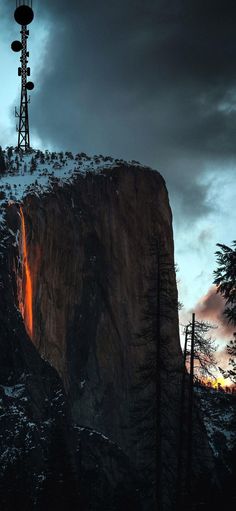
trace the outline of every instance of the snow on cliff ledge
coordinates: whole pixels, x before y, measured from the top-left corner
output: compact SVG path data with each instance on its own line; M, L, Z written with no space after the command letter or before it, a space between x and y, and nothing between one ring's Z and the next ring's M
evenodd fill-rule
M71 152L62 153L36 150L31 150L27 153L22 153L15 149L9 149L2 152L6 166L5 172L0 169L0 223L4 223L4 210L9 201L21 202L28 193L33 193L37 195L51 191L55 182L68 183L72 183L77 174L85 175L89 172L99 173L108 168L114 168L121 165L144 168L139 162L133 160L129 162L119 159L114 159L108 156L104 158L102 155L90 157L83 153L78 154L74 156Z

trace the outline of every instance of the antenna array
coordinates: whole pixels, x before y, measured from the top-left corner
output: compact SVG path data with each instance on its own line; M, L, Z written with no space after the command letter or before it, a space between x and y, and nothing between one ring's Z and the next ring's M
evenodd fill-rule
M20 109L19 113L15 108L15 116L19 119L19 123L17 127L18 137L18 148L26 151L30 149L29 119L28 112L28 105L30 101L28 97L28 91L33 90L34 86L33 82L27 80L30 75L30 67L28 67L28 61L29 53L27 49L27 42L29 35L29 31L26 27L34 20L34 13L32 7L32 0L16 0L16 8L14 14L15 21L21 26L21 41L13 41L11 47L14 52L21 52L21 56L20 59L21 65L18 69L18 74L21 78L21 94Z

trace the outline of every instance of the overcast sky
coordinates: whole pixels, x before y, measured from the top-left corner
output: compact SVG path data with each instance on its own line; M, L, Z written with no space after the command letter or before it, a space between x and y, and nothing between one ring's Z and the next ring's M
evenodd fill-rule
M30 117L34 145L61 150L84 151L90 154L107 154L128 159L135 159L160 171L166 180L174 217L176 260L180 268L179 279L180 298L184 303L186 310L191 310L204 296L212 293L212 274L215 264L216 242L230 244L235 237L236 143L236 34L235 30L236 0L68 0L34 0L35 19L30 28L30 61L35 89L31 94ZM0 142L3 146L16 144L14 107L19 101L19 80L17 76L18 57L9 50L10 41L17 39L19 30L12 17L15 5L15 0L5 0L0 6L0 49L1 67ZM212 316L212 300L209 312Z

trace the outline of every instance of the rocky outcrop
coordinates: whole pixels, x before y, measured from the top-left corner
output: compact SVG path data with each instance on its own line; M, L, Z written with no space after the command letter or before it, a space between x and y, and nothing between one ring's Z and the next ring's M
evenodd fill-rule
M84 511L105 510L118 511L128 498L131 508L140 510L138 489L142 485L128 459L117 445L95 431L74 426L62 383L55 369L42 359L26 333L22 318L14 303L15 283L11 270L11 266L16 248L14 233L0 227L1 242L0 253L0 429L0 502L2 511L13 511L49 509L53 511L80 509ZM17 218L16 210L14 206L8 210L8 221L13 228Z
M150 285L150 276L154 270L155 258L149 254L153 240L160 244L162 252L169 261L169 272L166 276L164 294L168 290L170 303L177 302L173 255L172 220L164 181L158 173L150 170L123 166L102 172L97 175L89 174L85 177L78 175L73 185L55 186L52 193L39 199L28 195L23 205L27 235L27 240L33 290L33 342L42 355L57 369L73 399L75 417L79 416L81 423L103 430L121 443L122 429L127 427L128 411L132 398L130 391L142 354L134 347L136 335L140 333L143 323L144 301ZM178 369L181 359L178 332L177 308L172 307L170 317L162 321L162 336L168 338L171 355L167 363Z
M174 266L174 256L171 212L164 180L156 171L136 165L119 164L95 173L77 174L70 185L55 181L51 192L43 195L28 194L22 208L27 239L28 261L32 283L33 334L32 341L43 358L49 361L61 377L72 404L72 412L75 422L103 433L119 445L137 467L155 466L155 449L150 449L156 435L155 414L159 413L153 405L147 413L152 416L147 447L145 436L139 433L146 424L141 412L137 414L143 400L155 403L156 388L159 384L153 373L149 384L143 383L144 391L140 389L140 376L142 367L150 356L150 343L145 337L144 331L149 327L145 317L150 300L150 289L154 287L154 298L151 306L153 318L159 316L158 325L151 326L155 344L159 346L159 372L163 384L162 401L158 406L169 411L162 418L162 431L170 430L168 441L163 442L163 458L171 456L171 467L163 476L165 480L169 478L174 492L175 484L178 409L179 375L182 370L178 328L177 293ZM17 268L18 300L26 294L26 278L21 262ZM155 346L152 354L154 368L157 355Z

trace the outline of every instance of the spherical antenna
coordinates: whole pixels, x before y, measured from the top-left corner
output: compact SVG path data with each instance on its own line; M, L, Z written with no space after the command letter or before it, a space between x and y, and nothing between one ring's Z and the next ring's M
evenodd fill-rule
M23 47L21 42L16 40L17 41L13 41L11 45L11 49L15 52L17 52L21 51Z
M27 90L33 90L34 88L34 83L30 81L28 82L27 82L26 86Z
M15 21L19 24L23 26L29 25L33 20L34 18L34 13L32 9L32 8L27 5L21 5L17 7L14 14Z

